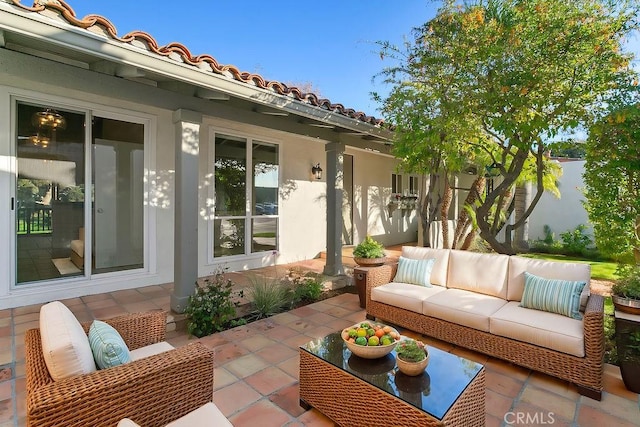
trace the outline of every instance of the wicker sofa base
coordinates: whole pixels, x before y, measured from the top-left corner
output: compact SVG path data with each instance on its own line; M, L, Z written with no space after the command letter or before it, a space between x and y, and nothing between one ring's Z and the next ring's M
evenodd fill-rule
M299 381L301 405L314 407L341 426L379 425L405 427L430 426L485 426L485 370L481 370L476 377L460 396L441 420L437 419L409 404L372 385L301 349L300 354L300 372ZM362 403L375 402L376 407L384 409L384 416L371 412L371 406Z
M602 382L604 343L603 333L585 335L585 342L589 336L597 337L585 343L586 357L578 357L519 341L495 335L439 319L371 300L370 295L370 287L367 291L367 317L381 319L434 338L489 355L537 371L574 383L578 388L579 393L600 401L603 386ZM602 314L603 296L591 295L585 313L585 328L602 328Z

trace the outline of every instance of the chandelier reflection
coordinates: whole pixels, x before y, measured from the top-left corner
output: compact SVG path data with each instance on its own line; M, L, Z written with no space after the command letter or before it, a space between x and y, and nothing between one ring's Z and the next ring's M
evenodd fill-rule
M52 129L50 130L65 129L66 127L66 120L63 116L53 109L48 108L43 111L39 111L34 113L31 120L33 126L40 129Z
M48 137L37 134L29 137L29 142L34 146L43 148L47 148L52 140Z

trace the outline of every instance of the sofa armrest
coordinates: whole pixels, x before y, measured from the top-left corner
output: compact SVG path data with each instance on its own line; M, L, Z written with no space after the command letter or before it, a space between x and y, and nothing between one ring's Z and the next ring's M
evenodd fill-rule
M58 381L36 384L28 370L27 375L27 415L30 426L115 426L123 417L129 417L144 425L164 425L211 401L213 397L213 352L199 342L122 365Z
M397 270L398 264L396 261L395 263L387 264L381 266L369 268L366 274L366 295L367 307L371 297L371 290L374 288L391 282L395 276Z
M120 334L126 343L128 348L132 350L166 340L166 312L159 310L146 312L134 313L103 320L105 322L114 327ZM87 334L92 321L81 324Z
M583 319L584 327L585 352L587 358L602 361L604 353L604 297L600 295L591 294L587 302Z

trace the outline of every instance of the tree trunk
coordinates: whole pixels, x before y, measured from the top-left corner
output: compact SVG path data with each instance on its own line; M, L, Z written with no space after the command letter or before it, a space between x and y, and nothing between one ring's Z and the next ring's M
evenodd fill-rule
M450 186L448 176L449 175L445 174L444 193L440 211L442 227L443 248L451 248L449 241L448 218L449 211L453 196L453 190Z
M516 223L523 219L522 225L516 228L515 229L515 234L514 247L519 251L524 252L528 251L529 229L529 218L523 218L526 211L531 202L532 184L528 182L521 186L517 186L515 190L515 221Z
M441 199L439 192L436 191L439 177L437 174L431 174L429 175L425 175L421 183L420 200L420 219L422 223L423 237L423 246L432 247L432 242L430 242L430 225L435 219Z
M469 235L473 234L471 241L475 235L474 226L472 222L467 209L473 209L473 206L480 197L486 182L486 178L482 176L478 176L473 183L471 187L468 195L464 203L463 208L460 213L454 236L452 248L457 249L467 249L470 243L466 245ZM468 233L467 231L471 225L471 229Z

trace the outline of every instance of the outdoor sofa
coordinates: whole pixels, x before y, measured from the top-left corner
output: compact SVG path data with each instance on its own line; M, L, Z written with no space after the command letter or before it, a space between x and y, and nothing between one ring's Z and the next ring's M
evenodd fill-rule
M83 338L77 335L88 333L91 323L80 325L70 311L59 302L53 302L42 307L54 307L56 316L43 316L42 308L40 315L40 329L27 330L25 337L25 351L27 402L27 427L93 426L104 426L115 427L121 419L128 417L146 427L163 426L194 411L213 400L213 352L199 342L174 349L166 340L166 312L156 311L119 316L104 321L116 329L131 352L131 362L103 369L92 368L86 373L79 372L87 367L86 355L77 355L81 352L79 343L84 345ZM43 350L43 342L53 339L56 346L47 353L55 357L48 367ZM71 374L61 379L61 370L71 370ZM61 356L60 351L67 353Z
M366 309L368 319L378 318L434 338L476 351L574 383L579 393L597 400L601 400L604 352L603 297L589 293L590 269L589 264L545 261L522 257L497 254L484 254L465 251L403 246L399 272L398 262L369 269L366 275ZM568 281L574 292L580 292L575 282L586 282L579 296L580 309L575 308L574 318L566 315L521 306L525 289L525 275L529 275L527 305L539 297L536 284L553 287L559 280ZM421 273L426 275L423 286L417 285Z

